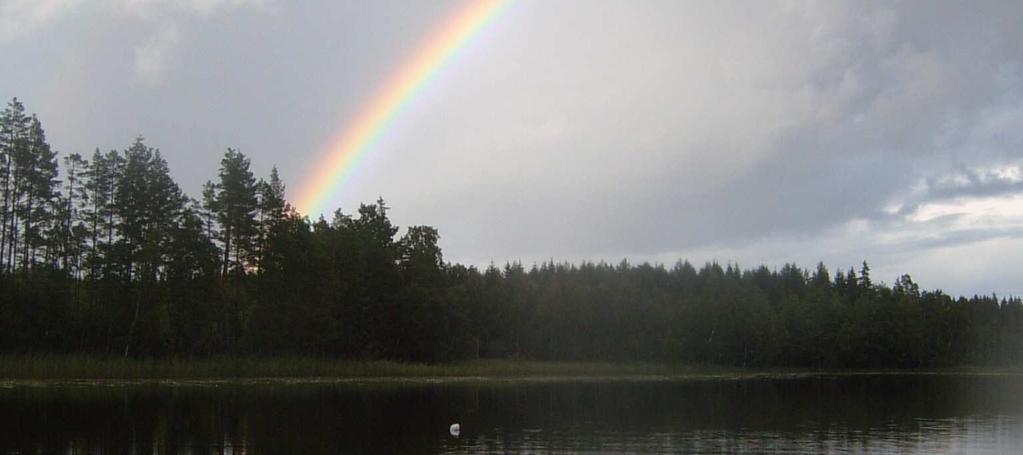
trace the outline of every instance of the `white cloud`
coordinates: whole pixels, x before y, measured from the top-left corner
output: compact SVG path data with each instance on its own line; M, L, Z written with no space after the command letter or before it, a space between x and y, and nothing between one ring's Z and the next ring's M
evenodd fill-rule
M268 11L277 6L275 0L106 0L87 4L79 0L1 0L0 5L0 43L22 37L39 30L56 20L69 14L80 6L92 6L117 15L130 15L133 20L140 19L149 23L155 31L134 48L134 72L139 79L147 83L159 82L170 67L169 63L176 47L182 42L182 25L190 16L207 17L230 10L245 9Z
M144 17L151 17L170 14L194 14L202 16L207 16L224 11L235 9L250 9L263 10L275 6L275 0L111 0L110 4L116 10L123 13L128 13Z
M72 10L81 4L81 0L3 0L0 4L0 42L17 38L28 34L38 29L50 21Z
M131 15L156 25L156 31L134 49L134 72L142 82L152 84L161 82L172 67L173 58L182 40L181 24L190 16L206 17L229 10L246 8L263 9L273 5L273 0L111 0L110 5L118 13Z
M239 9L269 10L276 7L276 0L104 0L90 3L90 7L97 5L121 13L128 13L145 18L155 18L175 14L191 14L205 17L224 11ZM52 21L68 14L86 3L81 0L2 0L0 4L0 42L6 41L21 37L38 30Z
M733 263L748 267L764 264L774 268L792 262L805 268L822 261L834 271L858 266L863 259L870 263L875 281L891 284L895 278L908 272L927 289L940 288L954 295L996 292L1001 295L1023 295L1015 273L1023 261L1023 217L1023 194L1011 197L976 199L930 206L922 210L929 216L918 218L914 216L886 222L855 219L833 228L803 236L787 234L764 237L743 242L730 241L710 244L697 248L629 258L634 262L645 260L670 265L680 258L689 260L697 265L710 261ZM954 215L949 218L940 218L940 214Z
M134 48L134 70L136 74L144 83L157 83L161 81L165 73L172 63L174 53L181 39L178 27L173 23L166 23L159 27L156 32L143 42Z
M985 178L989 180L1003 181L1009 183L1018 183L1023 182L1023 173L1018 165L1007 165L1003 166L997 166L990 169L984 174Z
M191 0L183 2L174 2L184 4L194 12L207 15L217 12L223 9L246 8L254 8L258 9L265 8L272 5L272 0Z
M905 218L912 222L924 222L944 217L957 217L950 227L961 229L1003 228L1008 227L1019 229L1023 234L1023 195L1014 194L1006 196L982 197L970 197L956 198L951 200L927 203L920 206Z

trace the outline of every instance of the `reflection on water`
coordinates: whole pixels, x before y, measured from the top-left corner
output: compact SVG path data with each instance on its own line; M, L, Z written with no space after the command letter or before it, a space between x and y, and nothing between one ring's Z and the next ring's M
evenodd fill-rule
M616 452L676 453L768 452L781 453L853 452L890 453L918 452L1023 453L1023 376L986 376L886 375L789 379L597 382L469 382L418 384L196 385L73 386L16 386L0 390L0 452L43 453L351 453L379 452L404 453L552 452L585 453ZM461 423L460 438L449 435L449 425Z

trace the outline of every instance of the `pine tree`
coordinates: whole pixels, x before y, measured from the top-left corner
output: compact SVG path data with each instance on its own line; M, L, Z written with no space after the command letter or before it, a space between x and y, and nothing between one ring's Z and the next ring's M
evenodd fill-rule
M27 154L30 119L25 113L24 106L15 97L0 115L0 174L0 191L2 191L2 208L0 214L0 272L12 270L13 259L15 254L14 249L17 241L16 226L16 220L14 209L19 193L20 183L18 179L16 164L16 159Z
M120 222L119 226L129 281L135 278L152 279L163 265L167 241L179 215L184 208L185 200L180 189L170 176L169 170L159 151L145 145L141 136L124 154L124 170L115 192L116 208ZM135 272L142 274L136 278Z
M859 274L859 277L857 282L860 288L864 290L867 290L871 288L872 284L870 276L870 269L866 261L863 261L861 267Z
M220 235L216 230L216 221L219 210L216 197L216 185L210 181L206 181L202 188L202 194L201 209L203 226L206 239L211 242Z
M140 136L131 147L124 152L124 169L116 186L115 199L119 222L119 253L123 262L126 283L135 285L133 313L124 350L124 356L129 357L142 310L143 301L148 301L146 296L156 284L171 255L170 245L181 214L185 208L185 199L176 183L172 179L166 162L158 151L145 145Z
M823 288L828 288L831 284L830 279L829 272L827 268L823 262L819 262L817 266L816 270L811 280L814 287Z
M111 151L105 154L96 149L83 174L82 188L85 205L82 215L86 222L89 239L89 252L86 259L90 279L99 279L101 274L110 275L112 271L112 256L116 226L116 189L123 166L123 159L117 152Z
M78 278L82 261L81 259L86 229L82 216L82 211L88 194L83 185L83 180L88 164L80 154L72 153L63 159L66 170L66 194L62 196L61 213L59 227L59 245L61 253L61 267L73 277Z
M232 267L231 254L234 254L233 266L243 274L249 258L247 257L252 250L252 240L257 230L255 219L257 206L257 185L250 168L249 159L236 150L229 148L222 159L219 175L220 179L217 188L216 200L218 211L218 221L222 228L222 240L224 244L222 271L222 275L227 276Z
M291 209L285 198L285 187L279 176L276 166L271 169L269 182L260 180L258 186L259 205L258 210L258 229L256 263L257 269L261 271L264 265L267 248L275 230L285 219Z
M38 119L31 116L26 146L23 153L15 154L15 165L18 181L22 182L15 194L14 205L15 216L21 223L22 244L20 249L22 270L27 271L37 258L37 249L43 242L43 235L52 221L51 207L57 183L57 161L56 154L46 141L45 134Z

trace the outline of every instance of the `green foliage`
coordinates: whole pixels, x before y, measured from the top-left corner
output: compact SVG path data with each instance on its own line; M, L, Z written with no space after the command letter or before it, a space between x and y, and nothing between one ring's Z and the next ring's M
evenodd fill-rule
M205 184L199 202L183 195L159 152L139 138L124 151L66 156L62 176L39 121L13 99L0 117L0 355L47 354L142 358L210 358L214 356L298 356L365 361L442 362L471 359L712 364L747 367L872 368L910 368L964 365L1019 365L1023 360L1023 305L1019 299L982 296L955 299L938 291L924 291L905 274L890 287L872 280L868 264L831 274L822 263L811 271L789 264L776 270L763 266L746 271L735 265L706 264L700 269L681 261L670 268L652 264L544 263L527 268L517 262L483 270L444 261L436 228L414 225L403 232L391 222L384 200L361 205L353 215L337 210L330 220L310 220L296 213L286 200L285 187L275 168L265 180L254 177L247 157L232 148L224 154L216 181ZM136 368L140 363L112 361L95 368Z

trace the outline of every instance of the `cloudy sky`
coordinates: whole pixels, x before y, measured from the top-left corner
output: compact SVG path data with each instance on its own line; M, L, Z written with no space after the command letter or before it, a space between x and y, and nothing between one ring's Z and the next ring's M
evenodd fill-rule
M812 265L821 259L833 269L870 261L876 280L892 282L899 273L910 272L923 286L958 293L1023 294L1023 21L1023 2L831 2L525 1L514 2L457 55L401 114L334 197L334 205L350 213L361 202L384 196L398 225L427 224L439 228L447 260L477 264L555 260L707 261ZM0 0L0 98L18 97L41 119L52 144L63 153L125 148L139 133L164 153L178 181L192 194L215 174L220 156L229 145L249 155L261 176L276 164L290 188L299 188L317 166L327 143L357 114L378 87L443 19L465 5L459 2L286 0Z

